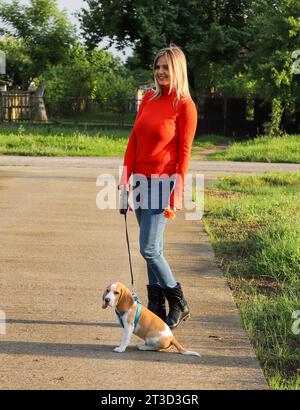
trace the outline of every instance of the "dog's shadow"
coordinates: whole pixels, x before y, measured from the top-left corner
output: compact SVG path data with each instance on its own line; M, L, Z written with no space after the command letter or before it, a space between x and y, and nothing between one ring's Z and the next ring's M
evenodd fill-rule
M92 343L59 343L6 340L0 339L0 355L6 355L11 356L16 355L54 357L63 357L84 358L97 360L122 361L158 362L174 364L199 364L212 366L252 368L257 368L256 360L252 357L244 356L234 356L218 354L214 355L205 355L202 357L188 356L180 354L173 348L167 351L139 351L135 345L143 342L135 336L124 353L118 353L113 351L115 344L103 344L99 334L97 338L96 333ZM121 327L116 323L106 322L77 322L17 319L7 319L6 324L30 324L60 325L67 326L73 325L84 326L89 326L97 328L117 328ZM96 339L97 343L93 341Z
M179 355L176 350L162 351L141 351L137 349L135 345L143 342L140 338L134 338L124 353L119 353L112 351L118 344L105 344L101 343L101 334L97 337L97 331L93 340L96 339L98 343L85 344L71 343L35 342L31 341L10 341L0 340L0 355L16 355L66 357L72 357L107 360L122 360L156 362L191 363L199 360L199 358L188 356ZM39 320L17 319L7 319L6 324L13 324L38 325L80 326L89 326L97 328L120 328L119 323L105 322L81 322L59 321Z
M61 357L84 358L99 360L118 361L122 360L132 362L136 361L143 362L159 362L179 365L180 364L184 365L189 364L196 364L215 367L226 367L257 368L257 364L253 357L243 356L226 356L218 354L216 355L206 355L203 357L188 356L180 354L175 350L161 351L140 351L133 345L128 346L125 352L119 353L113 351L114 345L102 344L85 344L51 343L11 341L0 341L0 355L19 355Z
M81 344L61 343L12 341L0 341L0 355L13 355L46 356L84 358L106 360L125 360L136 361L167 362L186 363L187 361L192 362L199 358L184 356L172 351L162 352L145 351L140 351L133 345L128 346L125 352L119 353L113 351L115 345L101 344L101 340L98 344Z

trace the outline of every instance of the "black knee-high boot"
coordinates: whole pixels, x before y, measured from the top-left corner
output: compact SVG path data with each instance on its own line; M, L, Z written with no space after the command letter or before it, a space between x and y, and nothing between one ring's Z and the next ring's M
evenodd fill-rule
M181 322L187 320L190 316L189 308L187 302L184 297L181 286L178 282L177 286L173 288L168 287L164 289L164 293L169 304L169 312L166 321L167 325L172 329L176 328Z
M156 284L152 285L147 285L148 299L148 309L154 313L158 316L164 321L166 321L166 314L165 295L163 290L159 285Z

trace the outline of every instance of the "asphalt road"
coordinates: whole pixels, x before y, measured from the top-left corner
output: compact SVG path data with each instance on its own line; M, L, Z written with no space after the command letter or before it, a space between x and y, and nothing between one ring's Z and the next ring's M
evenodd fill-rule
M186 220L184 211L178 212L176 220L168 222L165 237L165 253L177 279L182 284L192 312L192 318L175 331L176 336L183 345L202 354L202 358L182 356L175 351L163 352L138 352L134 346L141 341L135 335L128 350L122 354L114 353L113 348L119 344L122 333L113 310L101 310L101 297L107 283L121 281L130 286L130 277L123 219L117 210L99 210L95 204L100 188L96 183L98 175L109 174L117 176L121 159L101 158L36 158L1 156L0 161L0 256L0 308L6 317L6 334L0 334L0 388L9 389L266 389L267 385L261 369L246 335L227 283L215 263L214 253L200 221ZM218 174L244 174L274 169L273 164L249 164L191 161L191 171L204 173L206 181L214 180ZM146 305L146 265L139 253L137 224L133 213L129 217L129 229L136 285L135 290ZM299 165L276 165L276 169L300 170Z

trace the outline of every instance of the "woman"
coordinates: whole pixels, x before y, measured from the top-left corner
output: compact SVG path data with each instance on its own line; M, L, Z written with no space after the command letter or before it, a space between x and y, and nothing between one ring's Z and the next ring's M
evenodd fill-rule
M173 329L190 316L188 305L184 297L181 286L175 279L168 263L163 255L163 235L167 220L164 214L164 209L169 205L174 212L182 207L182 200L184 185L184 176L188 169L191 149L197 123L197 114L195 105L190 96L188 84L186 60L184 54L180 48L173 44L159 51L155 58L153 67L155 84L155 90L147 92L143 97L133 129L129 139L124 159L123 170L119 185L126 185L126 190L132 190L128 180L133 174L133 192L138 192L134 200L135 213L140 229L140 251L147 264L148 278L149 282L147 286L148 296L148 308L162 318ZM168 317L166 311L165 297L168 301L169 307Z

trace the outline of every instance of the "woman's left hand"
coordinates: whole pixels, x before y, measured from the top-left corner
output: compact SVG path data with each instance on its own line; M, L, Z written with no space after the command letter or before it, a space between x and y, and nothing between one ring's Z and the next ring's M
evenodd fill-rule
M171 207L169 208L165 208L164 211L164 215L166 218L171 220L175 218L175 215L176 207Z

